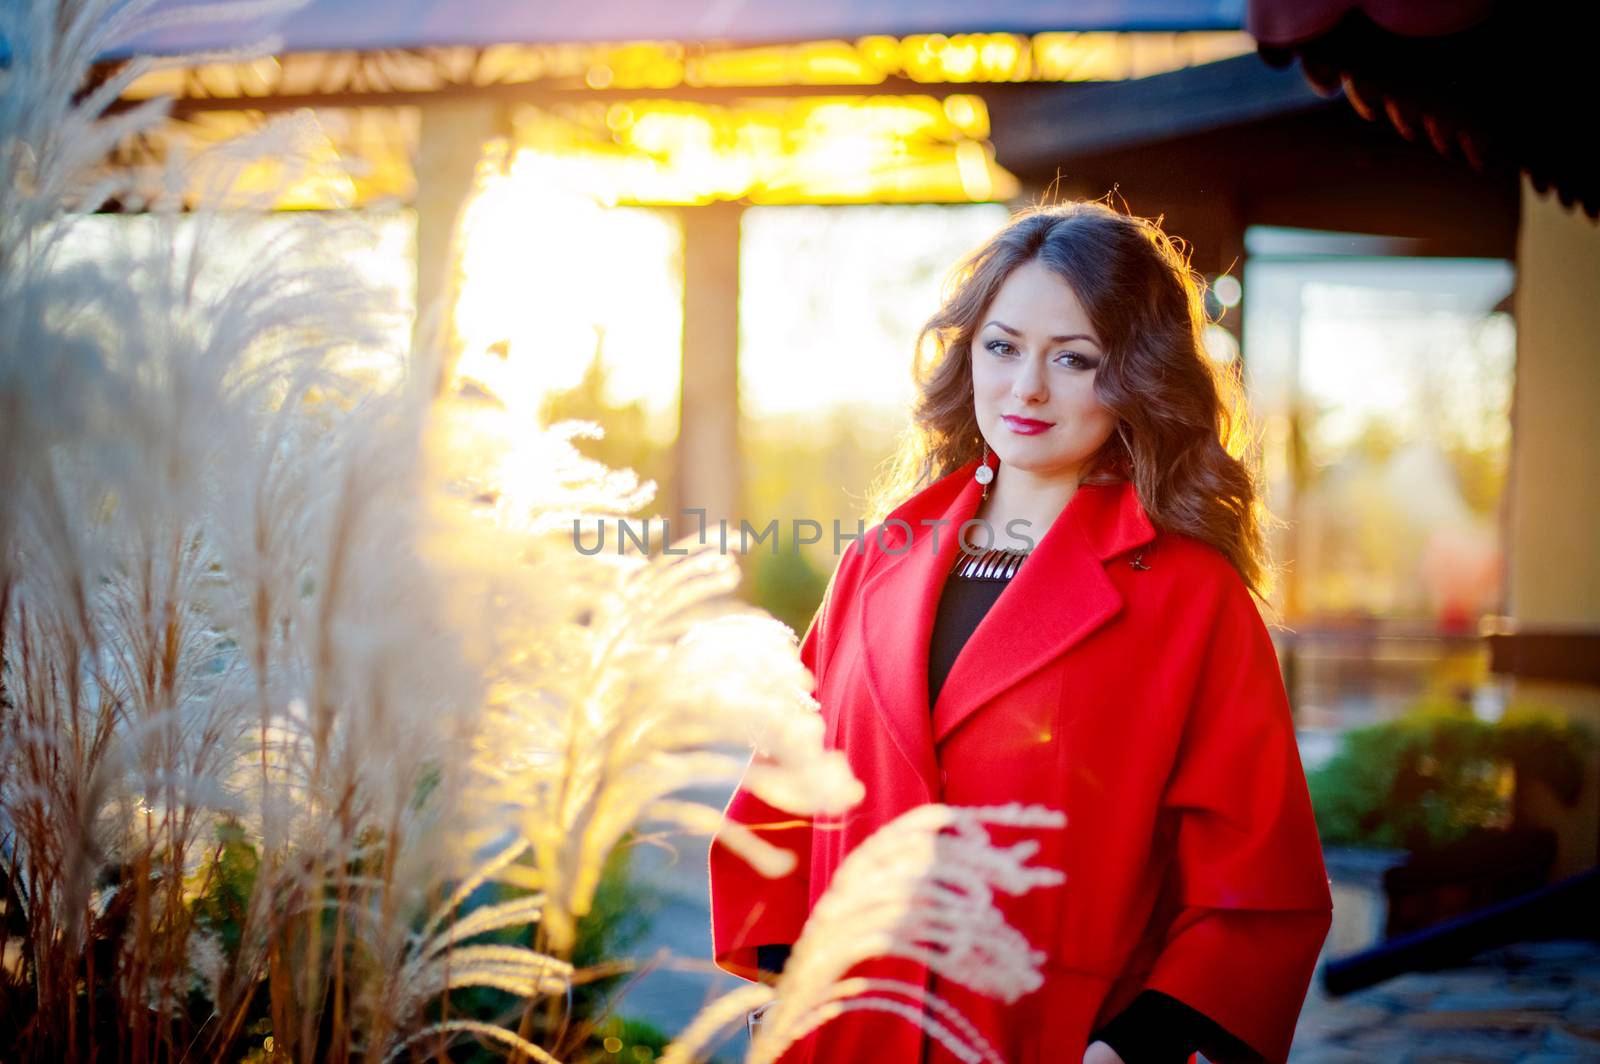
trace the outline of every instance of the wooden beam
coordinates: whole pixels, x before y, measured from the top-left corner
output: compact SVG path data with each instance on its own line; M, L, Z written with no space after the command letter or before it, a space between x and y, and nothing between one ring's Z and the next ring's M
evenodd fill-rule
M1600 630L1578 631L1533 630L1491 634L1487 637L1491 671L1525 680L1557 681L1600 687Z
M1017 158L998 153L998 161L1036 189L1059 176L1062 191L1081 196L1100 196L1112 191L1136 213L1165 216L1168 229L1202 246L1197 261L1225 256L1224 247L1237 245L1217 231L1225 215L1233 226L1272 225L1408 237L1416 242L1409 254L1514 259L1520 214L1518 175L1506 169L1475 172L1464 163L1439 156L1430 146L1406 142L1342 107L1306 109L1253 120L1223 129L1186 131L1182 135L1110 151L1047 155L1042 138L1032 150L1038 169L1020 168ZM1007 114L997 111L993 116L998 144Z
M1024 97L994 101L991 121L997 156L1002 165L1014 171L1047 168L1064 158L1101 153L1195 134L1293 112L1334 106L1337 102L1316 94L1296 70L1274 70L1252 54L1115 84L1050 85Z
M711 86L677 86L669 88L616 88L560 87L542 83L515 83L484 85L447 85L425 90L340 91L252 96L186 97L173 100L170 113L177 118L218 111L274 112L327 108L422 106L436 102L478 100L546 106L656 99L732 106L746 99L817 97L930 96L941 99L954 95L980 95L991 105L1009 106L1011 102L1041 91L1081 88L1102 83L1061 84L1052 82L984 83L920 82L892 75L879 84ZM123 111L144 101L120 100L108 108L112 113Z
M673 539L681 539L695 529L679 525L684 508L704 509L709 541L716 542L718 521L727 519L736 536L741 512L743 477L739 435L738 334L740 240L743 205L731 201L680 209L683 231L684 318L679 432L675 452L675 498L665 516L673 522Z

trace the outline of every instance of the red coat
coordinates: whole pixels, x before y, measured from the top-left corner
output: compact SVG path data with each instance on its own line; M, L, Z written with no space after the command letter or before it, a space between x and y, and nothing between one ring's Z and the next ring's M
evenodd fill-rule
M869 532L864 552L847 546L800 649L815 678L829 747L843 749L867 796L845 815L798 821L739 789L726 814L744 823L790 822L766 836L801 856L791 876L767 880L713 839L709 882L715 959L725 970L749 977L757 944L792 942L845 854L881 825L918 803L1038 803L1066 811L1065 829L1034 833L1044 846L1031 863L1064 869L1065 884L1001 900L1008 919L1048 954L1044 986L1009 1005L966 992L907 960L872 961L855 969L925 982L972 1018L1008 1064L1079 1064L1090 1033L1147 987L1166 992L1209 1015L1272 1061L1284 1061L1331 917L1331 895L1282 679L1271 639L1241 578L1218 551L1188 536L1155 532L1131 484L1080 487L961 651L930 714L927 659L938 594L957 549L955 529L975 515L980 499L973 462L924 489L886 517L884 546ZM853 1012L816 1030L784 1062L916 1064L923 1036L892 1014ZM956 1059L937 1047L929 1060ZM997 843L1021 836L995 830Z

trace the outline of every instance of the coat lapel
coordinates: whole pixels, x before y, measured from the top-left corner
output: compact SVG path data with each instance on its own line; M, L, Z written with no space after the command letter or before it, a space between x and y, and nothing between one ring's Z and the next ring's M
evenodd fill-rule
M1150 542L1156 535L1131 483L1080 487L972 634L955 661L931 712L928 703L928 659L933 624L945 577L957 554L959 525L977 515L982 489L973 478L974 460L907 501L884 520L904 545L907 530L887 523L897 518L911 526L910 547L885 559L863 584L859 632L873 701L892 740L932 793L938 768L934 747L977 710L1078 643L1120 611L1123 600L1105 571L1104 561ZM923 520L940 520L938 543Z
M921 779L930 795L935 793L936 764L928 685L929 646L943 574L953 562L957 547L956 532L960 524L975 512L981 489L971 475L976 462L940 480L886 516L883 525L897 533L902 544L906 542L906 529L889 524L898 519L910 526L909 548L887 557L862 584L859 637L873 701L893 742ZM948 518L947 526L923 526L920 521Z
M1105 570L1105 560L1152 539L1154 532L1138 503L1132 483L1080 487L980 622L956 658L932 713L935 743L942 741L975 711L1076 645L1120 611L1123 599Z

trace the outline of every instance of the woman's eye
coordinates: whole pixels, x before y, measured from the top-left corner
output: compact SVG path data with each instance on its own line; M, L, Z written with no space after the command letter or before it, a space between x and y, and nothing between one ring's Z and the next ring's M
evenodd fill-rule
M989 350L997 354L1009 354L1013 347L1006 341L1000 340L996 340L990 342L987 346Z

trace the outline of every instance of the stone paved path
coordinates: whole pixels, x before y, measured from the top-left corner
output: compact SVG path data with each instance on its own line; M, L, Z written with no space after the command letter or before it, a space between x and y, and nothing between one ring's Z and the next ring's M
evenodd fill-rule
M677 960L654 968L635 982L618 1011L625 1016L650 1022L670 1035L682 1029L707 1001L742 983L738 978L715 969L710 962L711 943L706 869L709 839L672 835L668 847L640 846L633 853L632 872L654 890L651 931L630 953L641 960L666 953ZM747 1039L737 1030L714 1058L720 1062L736 1061L742 1056ZM729 788L687 792L687 796L719 807L727 802Z
M1519 943L1478 954L1470 965L1442 971L1408 973L1344 997L1328 999L1315 982L1301 1017L1290 1062L1294 1064L1548 1064L1600 1061L1600 942L1581 939Z
M1321 993L1320 976L1313 984L1301 1017L1289 1064L1572 1064L1600 1060L1600 942L1579 939L1518 944L1478 955L1470 966L1431 973L1411 973L1333 1000ZM620 1011L675 1033L709 997L738 983L734 977L705 970L710 943L705 878L706 840L676 836L673 852L642 846L636 855L635 871L660 891L651 934L633 953L644 958L662 949L690 962L688 969L661 968L640 979ZM737 1061L746 1046L739 1031L716 1054L719 1061ZM723 792L695 795L716 805L726 799Z

